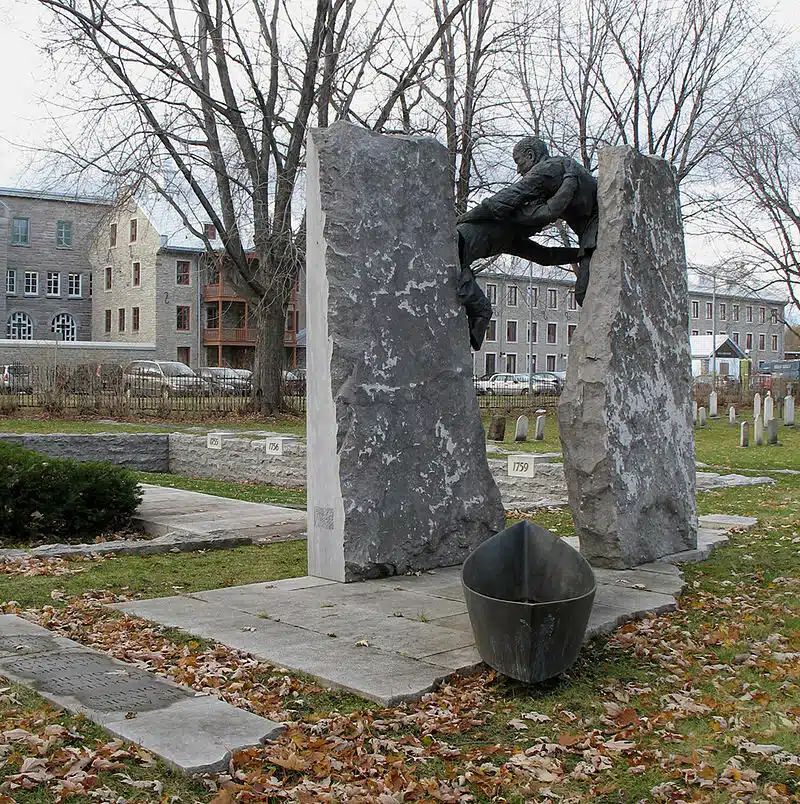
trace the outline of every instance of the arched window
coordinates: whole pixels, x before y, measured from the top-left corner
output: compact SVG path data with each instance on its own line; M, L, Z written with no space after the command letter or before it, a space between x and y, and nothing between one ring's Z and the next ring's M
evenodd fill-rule
M59 336L58 340L67 341L76 341L76 326L74 318L69 313L59 313L53 319L51 326L51 331Z
M7 338L15 340L31 340L33 331L31 318L25 312L15 312L10 315L7 322Z

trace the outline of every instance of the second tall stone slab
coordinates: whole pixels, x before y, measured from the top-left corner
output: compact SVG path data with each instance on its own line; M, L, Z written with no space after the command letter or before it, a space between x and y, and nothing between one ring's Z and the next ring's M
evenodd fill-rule
M504 510L486 459L484 436L474 391L466 319L456 297L457 262L454 209L446 149L431 139L379 135L342 121L310 135L308 150L307 312L308 316L308 462L309 574L335 580L348 581L461 563L473 546L504 526Z
M697 546L694 445L690 391L690 358L687 315L688 303L684 242L677 187L671 166L665 160L643 156L626 147L600 151L598 197L600 220L598 245L591 262L591 279L579 326L572 340L565 388L560 400L558 413L570 503L583 554L594 566L624 568Z

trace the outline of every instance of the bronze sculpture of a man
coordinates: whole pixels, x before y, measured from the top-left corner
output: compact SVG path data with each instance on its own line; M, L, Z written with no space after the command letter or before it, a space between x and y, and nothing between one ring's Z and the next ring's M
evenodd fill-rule
M491 305L476 281L471 266L474 260L504 254L518 256L542 265L564 265L577 263L576 300L582 305L588 284L590 258L596 245L598 217L597 208L597 183L588 171L574 160L567 157L550 157L546 145L537 137L525 137L515 144L513 155L521 179L488 198L458 218L457 225L461 273L458 290L459 298L468 315L471 346L477 351L480 347L492 313ZM578 248L546 247L529 239L559 219L563 219L578 237Z

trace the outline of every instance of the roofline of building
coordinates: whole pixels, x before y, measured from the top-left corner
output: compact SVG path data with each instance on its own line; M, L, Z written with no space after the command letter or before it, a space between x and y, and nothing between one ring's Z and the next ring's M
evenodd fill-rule
M9 197L24 198L36 200L58 201L85 204L108 206L112 206L113 202L110 199L99 196L80 196L73 194L61 193L6 187L0 187L0 197Z

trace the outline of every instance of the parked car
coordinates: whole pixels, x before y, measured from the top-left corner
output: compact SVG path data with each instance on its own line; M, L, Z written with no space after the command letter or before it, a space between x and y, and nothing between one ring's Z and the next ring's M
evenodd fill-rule
M488 379L483 379L475 381L475 389L477 394L494 395L519 395L528 393L528 375L524 374L498 373L493 375Z
M535 372L532 376L532 385L534 393L547 394L560 394L564 384L563 379L555 372Z
M7 365L0 365L0 392L11 394L31 394L33 390L32 374L30 368L21 364L9 364Z
M212 394L228 396L245 396L251 393L252 387L251 372L224 367L205 367L200 369L200 377L204 380Z
M282 373L282 382L284 393L291 395L301 395L305 393L305 369L298 369L296 370L284 370Z
M142 360L129 363L123 371L123 392L141 396L160 396L165 399L174 396L209 396L209 386L194 371L183 363L170 361L150 361Z

